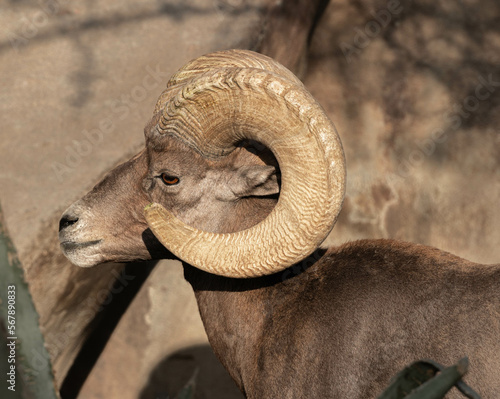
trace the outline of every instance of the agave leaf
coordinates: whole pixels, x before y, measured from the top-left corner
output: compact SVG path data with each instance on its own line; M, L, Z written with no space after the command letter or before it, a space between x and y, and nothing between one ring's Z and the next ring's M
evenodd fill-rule
M39 327L38 314L33 304L30 292L24 278L24 274L12 242L8 234L3 217L2 209L0 205L0 347L0 371L2 376L9 371L11 365L15 365L15 391L8 390L7 398L40 399L55 399L59 397L55 387L49 355L44 345L44 340ZM6 345L15 342L15 363L8 363L7 359L10 353L10 348ZM9 292L15 291L15 300L11 300L10 304L15 306L15 311L11 307L9 316Z
M177 396L176 399L194 399L196 382L199 369L197 368L196 368L192 376Z
M403 399L416 388L435 376L439 369L429 362L423 361L419 361L408 366L396 375L391 381L390 385L377 399Z
M456 387L466 397L470 399L480 399L479 395L461 380L462 376L467 372L468 366L468 359L463 357L456 365L446 368L437 363L430 360L422 360L414 363L403 370L394 377L390 385L377 399L442 399L451 388Z
M468 370L468 362L467 358L462 358L457 364L445 369L438 375L423 384L406 397L405 399L442 399L447 392L457 383Z

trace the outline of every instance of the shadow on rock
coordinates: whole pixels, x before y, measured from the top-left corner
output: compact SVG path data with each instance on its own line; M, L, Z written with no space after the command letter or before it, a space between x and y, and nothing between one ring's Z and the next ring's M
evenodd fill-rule
M239 399L243 396L227 372L215 356L210 346L206 345L200 345L179 350L166 358L156 366L150 375L148 382L141 392L140 399L174 399L189 386L194 392L194 399Z

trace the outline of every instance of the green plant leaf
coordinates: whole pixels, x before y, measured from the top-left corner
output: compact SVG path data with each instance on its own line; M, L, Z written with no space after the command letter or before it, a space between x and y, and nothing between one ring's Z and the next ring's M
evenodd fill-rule
M2 398L45 399L55 399L59 397L55 387L49 355L44 345L44 340L39 327L38 314L33 304L30 292L24 278L24 273L5 225L2 210L0 205L0 347L0 372L2 376L11 371L11 366L14 366L15 383L14 390L7 388L13 384L2 384Z

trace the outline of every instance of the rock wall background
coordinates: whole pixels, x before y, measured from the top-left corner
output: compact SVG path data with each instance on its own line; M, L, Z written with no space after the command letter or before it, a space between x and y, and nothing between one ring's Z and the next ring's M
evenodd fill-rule
M286 2L258 0L125 2L0 1L0 105L2 125L0 148L0 200L36 304L58 385L62 387L63 397L150 398L168 394L173 396L198 368L198 397L241 397L209 349L191 289L183 279L179 263L162 261L158 264L108 265L86 270L73 267L58 250L57 224L62 211L91 188L110 168L133 155L143 144L142 130L168 77L187 61L207 52L234 47L255 49L274 56L301 75L306 85L337 125L346 152L348 180L346 200L339 221L328 241L334 244L361 238L389 237L432 245L477 262L498 262L500 258L500 131L499 127L500 76L500 6L494 1L330 1L313 35L309 35L311 25L326 2ZM47 367L40 358L37 366Z
M498 262L500 237L500 131L498 127L500 99L500 26L494 22L499 17L500 9L496 2L434 2L390 1L345 3L332 1L314 37L309 55L309 67L305 83L330 114L340 132L345 147L348 166L347 196L341 219L333 236L333 242L370 236L401 239L436 246L477 262Z

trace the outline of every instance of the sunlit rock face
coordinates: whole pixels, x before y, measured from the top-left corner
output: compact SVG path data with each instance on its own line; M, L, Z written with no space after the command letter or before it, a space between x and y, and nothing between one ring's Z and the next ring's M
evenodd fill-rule
M493 21L500 11L496 2L477 3L428 2L384 1L364 1L356 5L345 2L331 3L313 38L305 84L324 107L335 122L342 139L347 159L347 195L340 218L330 238L335 243L363 237L388 237L432 245L477 262L496 263L500 257L498 246L500 239L500 129L500 28Z

